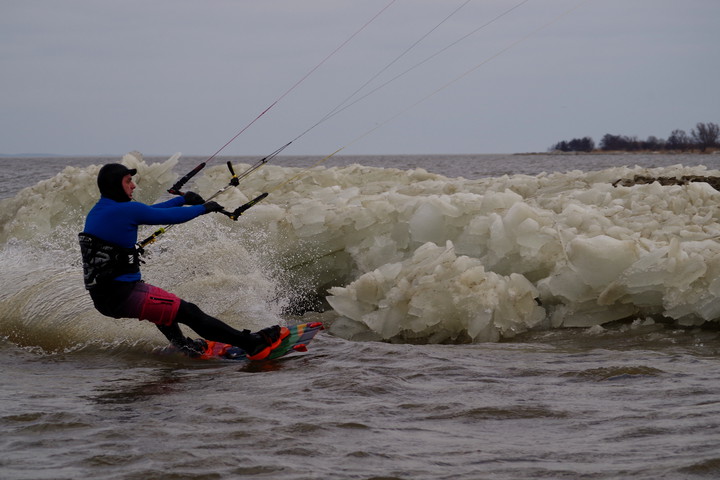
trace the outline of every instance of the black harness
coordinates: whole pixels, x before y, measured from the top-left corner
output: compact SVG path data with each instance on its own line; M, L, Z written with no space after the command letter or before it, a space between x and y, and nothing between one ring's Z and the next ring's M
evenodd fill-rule
M113 244L91 234L83 232L78 234L82 258L85 288L89 291L102 283L125 274L136 273L140 271L140 253L135 247L127 248Z

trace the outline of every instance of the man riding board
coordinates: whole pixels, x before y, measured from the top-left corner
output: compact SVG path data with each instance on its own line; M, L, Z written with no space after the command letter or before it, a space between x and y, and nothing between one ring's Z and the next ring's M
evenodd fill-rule
M116 163L103 165L98 175L97 182L101 197L87 215L84 231L79 235L83 264L85 286L89 293L97 310L104 315L115 318L134 318L153 322L171 343L190 356L200 356L207 347L203 339L193 340L182 333L178 323L185 324L205 339L229 344L242 348L250 359L262 359L280 343L281 328L277 326L267 327L255 333L245 330L240 331L205 313L198 307L158 287L145 283L141 278L139 252L136 247L139 225L177 224L186 222L204 214L224 210L217 202L205 202L200 195L191 192L154 205L147 205L133 200L133 192L136 186L132 178L138 171Z

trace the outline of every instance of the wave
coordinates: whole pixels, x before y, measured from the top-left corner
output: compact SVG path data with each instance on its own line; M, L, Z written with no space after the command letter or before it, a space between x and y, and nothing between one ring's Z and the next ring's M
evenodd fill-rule
M674 186L651 183L624 186L615 182L640 175L651 177L714 176L706 167L612 168L597 171L505 176L472 180L446 177L419 169L402 170L355 165L307 170L267 165L217 199L230 210L269 190L271 195L234 222L221 215L208 215L174 228L150 248L143 274L147 280L180 295L236 326L250 329L281 321L285 312L332 307L337 317L331 331L345 338L437 343L501 341L528 331L598 326L625 319L668 322L682 326L715 325L720 314L720 227L716 211L720 193L703 181ZM146 322L107 319L96 313L83 289L76 236L98 195L95 180L100 165L68 168L0 203L0 263L3 269L0 302L3 311L0 335L18 343L52 349L95 340L162 341ZM162 200L166 189L177 177L177 157L147 165L140 154L128 154L122 161L138 170L136 198L147 203ZM228 182L227 169L222 165L207 168L191 187L206 198ZM235 165L236 172L249 166Z

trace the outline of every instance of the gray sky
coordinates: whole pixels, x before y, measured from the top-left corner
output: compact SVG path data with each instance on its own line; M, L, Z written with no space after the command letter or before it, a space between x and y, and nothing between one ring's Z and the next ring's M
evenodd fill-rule
M209 155L215 152L275 101L281 99L221 153L225 155L266 155L306 131L462 4L466 0L398 0L298 85L292 87L392 0L0 0L0 153L121 154L136 149L147 155ZM720 0L511 0L472 0L372 82L369 90L416 65L420 65L301 136L283 154L328 154L344 146L343 154L509 153L545 150L557 141L590 135L598 143L605 133L666 138L675 128L689 131L699 122L720 122ZM427 58L516 5L516 9L422 64Z

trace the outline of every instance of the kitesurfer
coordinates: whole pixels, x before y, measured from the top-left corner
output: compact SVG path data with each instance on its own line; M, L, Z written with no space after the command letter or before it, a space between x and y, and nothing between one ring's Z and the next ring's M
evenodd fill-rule
M246 351L249 358L261 358L279 343L280 326L272 326L253 333L248 330L240 331L205 313L198 307L158 287L146 283L141 279L139 251L136 247L139 225L179 224L207 213L220 211L224 208L215 202L207 202L193 191L152 206L132 200L136 186L132 178L138 171L117 163L103 165L99 172L97 182L101 197L87 215L84 231L79 235L83 264L85 286L89 293L97 310L104 315L115 318L135 318L153 322L172 344L191 356L200 355L207 346L202 339L193 340L182 333L178 323L186 325L206 339L235 345Z

